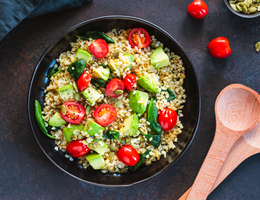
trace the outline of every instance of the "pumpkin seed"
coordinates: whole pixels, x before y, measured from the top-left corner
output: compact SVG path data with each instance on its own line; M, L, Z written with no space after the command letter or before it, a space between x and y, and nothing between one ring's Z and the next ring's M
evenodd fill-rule
M74 97L76 101L79 101L80 99L80 94L77 92L76 92Z
M255 13L257 10L257 8L255 7L250 7L249 9L249 13Z
M109 105L110 104L116 103L118 99L116 98L110 98L108 101Z
M255 45L255 49L258 53L260 50L260 42L257 42Z
M247 7L245 6L242 7L242 12L245 14L247 14Z
M76 92L79 92L77 85L75 81L73 81L72 85Z
M110 145L109 148L113 151L118 151L118 148L114 146Z
M124 93L124 91L122 90L115 90L114 93L116 95L120 95Z
M245 2L241 2L239 5L242 7L243 7L246 6L244 7L249 7L249 4Z
M67 110L66 107L67 106L62 105L61 110L62 114L65 115L66 115Z
M88 106L87 105L86 111L86 115L88 115L90 111L90 108L92 107Z
M100 88L100 90L104 95L105 93L105 88Z
M122 104L124 102L120 101L117 101L114 106L115 108L119 108Z
M234 4L238 1L235 0L231 1L233 0L229 1L230 4Z
M119 56L119 51L116 51L113 55L114 58L118 58Z
M239 11L236 6L236 4L230 4L231 8L236 11L238 12Z

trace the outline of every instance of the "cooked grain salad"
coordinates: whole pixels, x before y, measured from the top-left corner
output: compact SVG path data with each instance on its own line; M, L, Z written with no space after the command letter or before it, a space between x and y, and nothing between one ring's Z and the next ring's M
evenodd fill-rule
M178 141L177 136L182 133L183 126L179 118L183 116L182 111L186 98L185 91L182 86L185 78L185 70L181 57L172 52L152 35L142 28L114 30L104 33L97 31L89 31L83 36L78 36L77 40L71 43L71 50L60 54L54 67L49 70L50 83L45 90L45 99L42 113L45 126L51 136L55 138L55 150L64 152L66 158L72 161L77 158L80 168L91 167L104 173L125 173L129 170L135 171L142 164L149 165L162 157L166 157L169 150L175 148L174 142Z

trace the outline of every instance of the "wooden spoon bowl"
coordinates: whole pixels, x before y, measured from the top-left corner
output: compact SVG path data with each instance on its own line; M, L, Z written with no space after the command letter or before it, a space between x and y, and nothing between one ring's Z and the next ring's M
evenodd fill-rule
M180 199L186 199L195 200L205 200L209 194L217 176L227 156L229 151L236 141L245 133L249 131L255 127L259 123L260 119L260 101L259 94L255 91L243 85L237 84L232 84L223 89L218 96L215 104L216 124L216 131L214 139L209 151L205 159L199 172L191 189L189 195L187 191Z

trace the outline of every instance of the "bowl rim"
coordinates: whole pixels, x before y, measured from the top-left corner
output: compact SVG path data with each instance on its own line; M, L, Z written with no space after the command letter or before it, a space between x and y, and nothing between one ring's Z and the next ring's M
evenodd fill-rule
M53 41L47 48L42 55L37 64L32 74L28 90L27 103L27 108L28 116L30 127L37 142L39 146L48 159L57 167L64 172L69 175L79 180L92 185L102 187L116 188L117 187L126 187L141 183L153 178L159 174L166 171L179 160L189 147L191 144L197 132L199 126L201 111L201 97L200 90L196 73L194 66L191 61L191 60L187 54L177 41L168 33L164 30L158 26L146 20L137 17L124 15L105 15L107 16L102 16L94 18L89 19L85 21L79 23L68 29L64 32L58 36L58 38ZM32 118L33 118L30 113L32 109L30 105L32 87L35 76L42 61L51 48L64 36L68 33L81 26L88 23L94 22L99 20L103 20L106 19L106 20L113 19L118 19L133 20L139 22L144 23L160 31L174 41L177 46L182 50L184 54L187 58L191 65L197 85L198 97L198 104L196 120L196 124L194 128L193 133L184 149L182 151L176 158L176 159L163 168L159 171L151 176L131 183L112 185L92 182L87 180L85 180L70 173L57 164L47 153L42 146L37 136L33 127Z
M248 14L248 15L238 12L237 12L234 10L233 10L228 1L229 0L224 0L225 3L227 7L231 12L240 17L248 19L255 18L259 16L260 16L260 12L259 12L252 14Z

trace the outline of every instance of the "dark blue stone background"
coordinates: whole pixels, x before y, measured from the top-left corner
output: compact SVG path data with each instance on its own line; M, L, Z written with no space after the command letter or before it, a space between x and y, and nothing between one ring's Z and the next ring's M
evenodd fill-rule
M115 199L178 199L192 184L212 142L215 130L214 103L219 92L226 86L233 83L240 83L260 92L260 53L255 53L254 44L260 40L260 18L250 19L243 19L236 16L227 9L223 0L205 0L209 8L209 14L202 20L193 19L187 12L187 7L193 0L137 0L133 1L127 0L95 0L79 9L48 14L25 20L10 32L0 43L0 156L0 199ZM36 65L41 56L50 44L64 33L72 26L88 19L106 15L116 15L114 14L129 15L145 19L161 27L173 36L185 50L193 62L198 79L202 100L202 106L200 124L194 140L190 147L177 163L157 176L143 183L123 188L105 188L93 186L75 179L61 171L50 162L39 147L30 129L27 114L27 96L30 79ZM243 163L207 198L211 200L242 200L246 199L255 200L260 199L260 155L255 155ZM232 50L231 56L226 59L219 60L210 56L207 46L210 40L223 35L229 39Z

